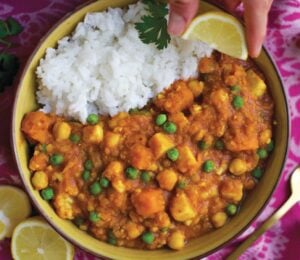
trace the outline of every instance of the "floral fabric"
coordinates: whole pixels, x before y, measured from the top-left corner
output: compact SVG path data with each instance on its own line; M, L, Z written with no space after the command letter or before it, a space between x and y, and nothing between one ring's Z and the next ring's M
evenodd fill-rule
M271 200L259 218L238 238L206 259L223 259L242 241L250 234L288 198L290 192L289 187L289 177L291 172L300 162L300 0L275 0L270 11L267 37L265 44L276 62L284 82L290 108L291 132L290 146L288 156L281 180ZM44 34L63 16L84 2L83 0L1 0L0 7L0 19L12 16L23 25L24 31L13 40L18 44L13 50L21 62L21 68L25 65L26 61ZM273 260L277 259L296 260L300 258L300 203L298 203L274 226L257 240L240 258L241 260L256 259L268 259ZM0 94L0 184L9 184L21 186L21 181L14 161L10 144L10 131L12 107L17 83L16 79L14 86L6 89L4 93ZM10 243L8 239L0 242L0 260L11 259L10 250ZM77 248L75 259L79 260L91 260L97 258Z

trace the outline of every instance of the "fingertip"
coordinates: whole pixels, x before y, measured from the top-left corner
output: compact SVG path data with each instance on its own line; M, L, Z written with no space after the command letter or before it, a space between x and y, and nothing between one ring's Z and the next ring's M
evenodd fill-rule
M186 23L183 17L175 12L171 12L170 15L168 25L168 30L169 34L176 36L180 35L184 30L186 25Z
M260 55L261 49L261 47L256 47L258 48L253 48L249 50L249 56L252 58L256 58Z
M170 1L170 13L168 25L168 30L169 34L176 36L178 36L182 34L190 22L197 12L199 4L199 0L179 0L177 1Z
M251 58L257 58L260 54L262 47L263 42L265 38L265 34L263 29L261 32L254 31L253 29L249 28L246 27L246 32L247 30L246 37L247 43L248 53Z

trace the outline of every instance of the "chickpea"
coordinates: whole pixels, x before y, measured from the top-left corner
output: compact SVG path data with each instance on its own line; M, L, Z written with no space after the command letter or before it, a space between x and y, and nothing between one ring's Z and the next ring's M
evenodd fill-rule
M35 189L37 190L41 190L47 187L48 187L48 178L47 174L43 171L36 171L33 176L32 179L32 183Z
M130 239L134 239L141 235L144 230L144 227L133 222L128 222L130 223L127 223L126 227L128 235L128 236Z
M53 130L53 132L54 136L57 141L65 140L69 138L71 133L71 127L68 123L64 122L58 122L54 125Z
M225 212L219 212L213 215L211 220L213 225L214 225L215 229L216 228L222 227L225 224L227 220L227 216Z
M229 167L229 171L234 175L238 176L244 174L247 170L247 165L245 161L241 159L237 158L233 160L232 160Z
M270 129L267 129L261 132L259 137L260 145L265 145L269 143L270 143L271 139L272 133Z
M185 242L185 238L184 234L180 231L175 231L169 236L168 241L168 246L173 249L178 250L182 249L184 246Z

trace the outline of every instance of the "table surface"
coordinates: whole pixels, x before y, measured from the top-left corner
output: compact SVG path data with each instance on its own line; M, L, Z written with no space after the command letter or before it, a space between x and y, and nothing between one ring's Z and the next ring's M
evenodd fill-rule
M238 238L233 241L226 247L221 249L205 259L223 259L263 221L275 211L289 197L289 177L291 172L300 162L300 44L300 0L275 0L269 14L269 25L265 45L272 55L280 71L288 98L290 113L291 135L288 157L280 183L267 206L258 219ZM17 44L13 51L21 61L21 68L25 65L27 59L43 35L63 16L85 1L81 0L32 0L28 1L22 0L1 0L0 11L0 19L12 16L18 20L24 27L24 31L14 39ZM299 259L300 231L300 203L297 203L279 222L263 235L242 255L239 259ZM15 80L14 86L7 88L5 92L0 95L0 184L12 184L20 186L21 182L13 157L10 145L10 129L12 106L16 89L17 80ZM9 251L10 243L8 239L0 242L0 259L11 259ZM98 259L77 248L75 259Z

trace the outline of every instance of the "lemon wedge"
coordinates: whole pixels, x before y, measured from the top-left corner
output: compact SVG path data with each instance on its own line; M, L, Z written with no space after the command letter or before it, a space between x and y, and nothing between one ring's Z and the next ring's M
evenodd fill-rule
M18 188L11 186L6 185L2 185L0 188L0 239L3 239L5 237L11 237L13 231L16 225L28 217L31 213L31 206L28 197L25 192Z
M234 17L226 13L222 12L208 12L198 16L191 22L186 30L181 37L188 40L199 40L204 42L208 44L215 49L230 56L244 60L247 60L248 54L244 30L240 22Z
M42 218L38 217L34 217L26 220L20 223L15 229L13 233L11 245L11 249L12 255L15 260L43 260L47 259L64 260L69 260L73 259L74 253L74 249L72 245L66 241L45 222Z

